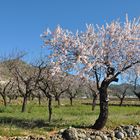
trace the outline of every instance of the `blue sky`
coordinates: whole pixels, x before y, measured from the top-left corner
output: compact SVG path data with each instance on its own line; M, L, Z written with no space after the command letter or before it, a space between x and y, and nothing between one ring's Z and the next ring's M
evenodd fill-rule
M140 16L140 0L0 0L0 55L8 55L12 51L19 50L23 50L29 53L26 57L29 61L35 59L42 53L47 53L47 49L43 48L42 50L41 47L43 42L40 38L40 34L48 27L53 30L59 23L63 28L67 28L73 31L77 30L84 30L86 23L98 24L100 25L111 21L119 18L123 22L125 18L126 13L128 13L130 19Z

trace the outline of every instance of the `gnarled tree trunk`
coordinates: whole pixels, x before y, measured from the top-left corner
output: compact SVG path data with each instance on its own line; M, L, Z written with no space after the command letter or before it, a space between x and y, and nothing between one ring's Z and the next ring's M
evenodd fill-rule
M3 100L5 108L7 105L6 95L2 95Z
M122 106L124 99L125 98L121 98L120 101L119 107L120 106Z
M38 99L39 107L41 104L41 94L40 96L39 94Z
M92 127L94 129L98 130L102 129L105 125L107 121L108 117L108 99L107 90L109 83L104 80L101 85L100 89L99 90L99 95L100 99L99 97L100 101L100 113L98 118L95 123Z
M57 101L58 105L59 108L61 104L60 102L60 98L61 97L57 96L55 97L55 101Z
M72 107L73 103L73 97L70 97L70 104Z
M52 98L53 97L49 96L48 101L48 106L49 114L48 121L50 122L51 121L52 111Z
M134 93L138 98L140 102L140 92L136 92L135 90L133 91Z
M23 98L22 108L21 112L25 112L26 108L27 101L27 97L26 94Z

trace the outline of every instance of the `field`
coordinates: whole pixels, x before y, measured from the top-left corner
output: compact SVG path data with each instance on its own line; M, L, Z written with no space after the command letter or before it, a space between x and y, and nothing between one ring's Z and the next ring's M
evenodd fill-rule
M62 105L59 108L56 103L57 102L53 102L53 112L52 119L51 123L48 123L47 101L44 101L39 107L37 100L32 101L28 102L27 109L25 113L21 113L21 103L20 101L16 101L9 105L5 108L1 102L0 109L0 135L3 136L17 136L23 135L21 136L28 135L42 135L47 137L48 133L50 133L59 129L69 127L67 126L82 127L87 127L93 124L97 117L98 117L99 112L99 108L98 104L93 112L91 109L91 105L85 105L85 103L90 103L91 101L92 100L82 99L78 99L74 100L74 105L72 106L69 105L69 100L64 99L60 101ZM140 107L136 106L109 106L109 118L106 127L103 129L112 129L119 125L126 124L136 124L140 123ZM125 103L129 102L129 104L134 103L134 102L138 104L139 104L139 101L126 101ZM115 103L119 103L117 100Z

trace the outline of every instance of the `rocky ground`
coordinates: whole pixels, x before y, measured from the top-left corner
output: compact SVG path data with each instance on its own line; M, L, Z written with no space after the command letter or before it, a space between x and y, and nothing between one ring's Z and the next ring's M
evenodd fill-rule
M86 129L88 130L82 129L76 129L71 127L67 129L63 130L60 130L58 134L51 137L50 136L50 140L63 140L61 139L70 140L140 140L140 127L138 126L129 125L125 126L120 126L113 130L107 131L95 131L91 129Z
M0 137L0 140L140 140L140 126L127 125L123 125L118 127L113 130L96 131L91 129L79 129L71 127L70 127L66 129L62 129L58 132L54 133L49 136L49 138L41 137L25 136L27 137L14 137L8 138Z

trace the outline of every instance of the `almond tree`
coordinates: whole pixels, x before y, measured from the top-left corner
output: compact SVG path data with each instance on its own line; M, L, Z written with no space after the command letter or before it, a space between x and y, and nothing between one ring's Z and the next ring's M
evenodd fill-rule
M55 99L55 101L59 102L58 103L59 108L61 104L60 102L60 98L62 94L66 91L68 87L66 86L64 85L66 85L65 82L66 74L61 72L62 73L58 73L53 76L52 77L52 93Z
M83 76L89 78L91 74L91 70L95 81L96 81L97 88L99 92L100 106L100 113L98 118L95 123L92 127L94 129L102 129L105 125L107 121L108 115L108 97L107 90L110 83L118 81L118 76L140 62L140 24L139 20L134 19L133 21L129 21L126 15L126 20L123 25L120 21L114 21L109 24L104 25L95 27L89 24L84 32L80 32L72 33L71 31L63 29L59 26L52 32L49 29L42 34L41 36L44 42L44 46L48 47L51 51L49 57L55 66L54 72L59 70L72 72L78 75ZM99 70L101 73L101 80L99 80Z
M17 99L20 95L18 89L16 85L16 82L14 81L12 81L9 87L8 91L7 96L9 100L8 99L8 103L11 103L12 100L17 100Z
M134 84L133 85L133 92L138 98L140 101L140 66L136 67L134 67L133 70L132 74L131 72L132 76L132 80Z
M39 107L41 104L41 100L44 98L42 92L37 88L39 87L36 87L37 89L33 91L30 97L30 100L34 100L34 98L37 98L38 100Z
M38 86L38 90L39 88L41 92L47 97L48 101L48 109L49 115L48 120L50 123L52 116L52 100L53 94L52 96L51 89L50 80L48 78L50 77L47 76L45 77L41 80L39 82L37 88Z
M17 96L18 91L17 93L17 88L16 88L14 79L11 74L9 70L10 64L9 58L7 61L7 58L3 58L1 63L0 64L1 68L0 71L1 75L0 86L0 93L3 99L5 107L7 104L7 98L9 99L8 103L12 102L11 101L11 99L15 99L18 95Z
M94 111L96 104L98 96L98 91L97 93L95 86L93 85L95 84L91 82L89 83L88 81L87 85L88 87L92 93L92 111Z
M28 98L35 89L36 84L38 80L39 74L40 76L40 73L37 68L32 65L29 65L27 64L21 60L16 58L17 59L9 60L9 62L7 66L9 69L13 77L19 93L20 95L23 99L21 112L25 112L26 110L26 106Z
M13 81L9 80L8 81L0 82L0 94L2 97L4 104L5 108L7 105L7 98L6 100L9 90L13 89L12 88L12 84L10 83Z
M52 91L53 93L52 88L53 88L52 79L52 75L51 68L48 63L48 65L45 64L45 66L42 66L41 64L38 68L40 72L40 75L38 79L37 85L36 87L38 91L38 89L47 97L48 101L48 109L49 115L48 120L50 123L52 116L52 102L53 96ZM44 61L42 61L42 64L44 65Z
M82 87L83 85L84 87L83 83L83 79L82 81L80 77L79 79L78 77L74 75L69 75L71 74L68 75L67 73L67 76L65 78L65 84L63 84L67 87L66 92L66 94L68 97L70 101L70 104L72 107L73 103L73 99L76 98L76 97L79 93L79 96L81 94L81 90L83 90Z
M67 93L70 100L70 105L73 106L73 99L77 97L76 96L78 93L78 89L74 88L69 84L68 86Z
M124 100L127 94L127 90L129 89L129 85L128 84L124 84L123 86L115 90L116 94L117 98L118 97L120 101L119 106L122 106Z

